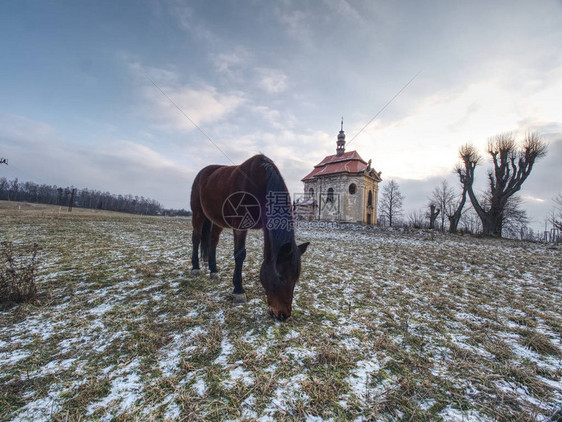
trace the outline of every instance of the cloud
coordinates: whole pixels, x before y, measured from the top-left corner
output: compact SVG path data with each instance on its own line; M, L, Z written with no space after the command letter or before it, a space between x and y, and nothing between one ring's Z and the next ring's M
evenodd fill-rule
M167 85L179 83L179 75L175 69L166 69L161 67L149 66L144 65L133 59L129 55L123 54L121 56L122 60L126 62L130 72L135 76L138 82L143 83L148 82L147 77L153 80L158 84L163 84Z
M508 131L514 131L520 139L526 131L535 131L561 134L562 127L559 121L559 98L562 98L562 68L557 72L552 72L546 81L538 86L532 81L520 85L518 90L513 89L514 80L508 79L501 81L494 77L473 82L468 85L438 92L424 99L406 116L393 121L378 120L366 129L354 142L353 146L374 158L374 165L391 177L419 179L446 174L451 170L457 161L458 147L468 141L472 142L484 153L488 137Z
M22 116L11 114L0 113L0 136L2 136L1 140L5 140L9 146L10 145L7 141L11 138L15 138L23 140L25 144L31 142L37 138L49 138L58 134L57 130L52 126L42 122L37 122ZM12 145L13 147L17 147L17 145Z
M363 28L367 25L367 21L364 19L363 15L354 8L348 1L344 0L325 0L324 2L325 6L334 12L337 16L345 19L353 24L356 29L358 25Z
M268 68L255 68L258 78L258 82L259 86L267 92L273 94L280 93L287 90L288 86L287 80L288 80L287 76L281 70Z
M175 0L166 3L170 14L178 23L180 28L186 32L205 42L212 44L217 44L219 41L218 37L204 25L202 23L197 17L193 8L188 6L183 2Z
M220 76L231 82L244 85L246 90L250 86L255 85L270 94L275 94L283 92L288 89L288 77L282 70L265 67L257 67L251 68L255 60L253 56L248 50L238 45L234 50L217 54L212 57L215 68Z
M302 46L308 49L312 48L315 44L313 32L311 28L312 15L302 10L288 9L290 10L283 10L277 7L276 12L279 21L283 26L289 37L298 42Z
M64 140L57 130L49 125L18 116L0 114L0 151L9 158L9 165L2 169L2 176L9 178L17 177L22 181L30 181L61 186L73 186L111 192L117 194L132 194L152 198L169 207L188 208L188 195L191 182L197 172L190 167L180 164L145 145L126 140L112 139L98 142L94 145L78 144Z
M243 92L237 91L221 92L215 86L203 83L190 85L181 82L179 74L173 69L146 66L134 61L129 61L127 57L123 57L135 79L135 85L139 93L141 104L138 108L142 117L152 122L153 128L166 131L173 131L188 132L194 130L196 125L216 123L231 114L247 101ZM224 64L226 70L228 65Z
M163 130L169 130L190 131L194 129L194 123L198 125L209 124L219 121L236 110L246 100L241 92L221 93L214 86L206 85L195 88L188 86L169 86L165 85L158 88L151 86L145 86L142 90L144 98L147 102L145 116L154 122L154 127ZM160 89L166 94L163 94Z
M521 195L521 198L525 201L535 202L544 203L545 201L544 199L533 197L535 196L529 195Z
M219 53L212 56L212 61L217 72L223 77L230 81L238 83L245 83L247 76L247 69L249 65L253 60L253 55L245 48L241 46L238 46L233 49L226 52Z

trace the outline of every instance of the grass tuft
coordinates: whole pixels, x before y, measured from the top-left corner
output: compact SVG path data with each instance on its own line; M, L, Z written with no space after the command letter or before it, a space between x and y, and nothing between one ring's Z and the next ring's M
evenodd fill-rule
M39 248L38 243L34 243L30 248L17 251L12 242L4 241L0 243L0 306L12 303L37 302L36 274L37 270L37 257Z
M541 354L556 356L560 356L562 354L559 348L553 344L551 340L545 335L535 330L531 329L524 329L519 331L520 337L521 335L520 341L523 346Z

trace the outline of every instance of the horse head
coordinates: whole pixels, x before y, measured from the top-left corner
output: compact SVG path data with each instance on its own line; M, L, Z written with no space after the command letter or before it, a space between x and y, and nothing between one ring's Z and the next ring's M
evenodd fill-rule
M260 281L264 288L267 296L270 316L271 315L282 322L291 316L293 295L295 285L299 278L301 269L301 256L307 249L309 242L298 245L293 241L280 246L277 255L268 260L264 260L260 272Z

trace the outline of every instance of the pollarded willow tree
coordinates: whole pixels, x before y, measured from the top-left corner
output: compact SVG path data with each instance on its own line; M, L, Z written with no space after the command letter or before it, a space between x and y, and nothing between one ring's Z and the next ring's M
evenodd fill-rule
M468 186L472 186L473 180L474 170L480 161L480 157L475 148L471 144L466 144L459 149L459 155L463 163L456 166L455 171L458 175L462 188L462 192L460 197L456 202L453 200L447 214L449 221L449 233L457 233L458 225L463 214L463 209L466 202L466 198Z
M489 140L488 151L492 159L493 169L488 172L489 183L488 204L480 203L473 189L474 171L481 159L473 146L468 144L460 148L460 154L464 168L460 171L461 180L465 186L472 204L482 223L483 233L490 236L501 237L504 219L504 214L506 206L510 197L520 190L522 185L532 171L535 161L546 154L547 146L537 133L528 133L519 146L511 133L497 135Z

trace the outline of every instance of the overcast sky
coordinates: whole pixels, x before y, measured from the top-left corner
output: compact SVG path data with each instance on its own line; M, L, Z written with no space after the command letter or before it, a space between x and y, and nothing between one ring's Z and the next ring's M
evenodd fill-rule
M356 149L365 160L371 159L385 181L396 178L406 196L406 211L424 207L432 190L444 177L456 184L453 173L459 146L471 140L485 154L486 142L495 134L512 131L521 139L527 131L538 131L550 145L548 155L538 162L521 192L535 228L540 228L555 196L562 188L562 7L561 1L454 1L431 2L329 1L55 1L43 2L18 0L0 2L0 155L9 158L9 166L0 166L0 177L144 196L156 199L165 207L188 208L191 183L198 170L210 163L236 164L260 151L275 160L292 192L302 191L301 179L326 156L334 153L342 115L349 149ZM358 132L416 75L414 79L364 131ZM202 135L160 90L206 133ZM484 162L478 177L483 187L489 162Z

